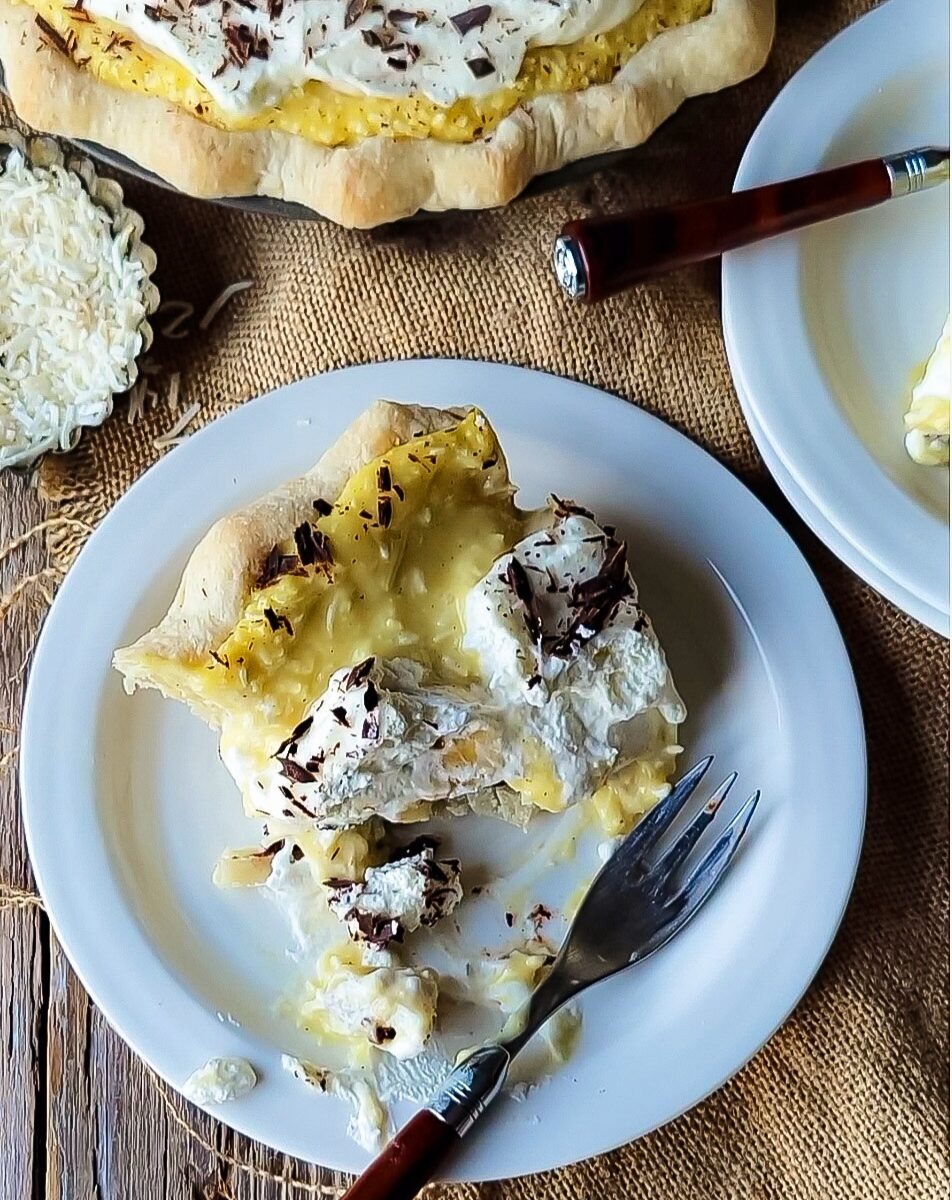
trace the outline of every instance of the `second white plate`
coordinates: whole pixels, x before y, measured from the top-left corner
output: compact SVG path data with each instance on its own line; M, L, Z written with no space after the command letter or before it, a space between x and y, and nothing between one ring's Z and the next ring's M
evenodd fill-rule
M903 416L915 370L929 355L947 314L949 302L949 188L943 187L724 256L723 272L724 333L735 384L753 431L824 524L837 532L830 548L853 547L843 560L868 564L860 573L886 594L921 619L925 610L940 615L932 625L949 634L949 470L917 466L905 454ZM838 36L802 68L775 101L753 137L737 173L736 190L924 144L949 144L949 8L945 0L890 0Z

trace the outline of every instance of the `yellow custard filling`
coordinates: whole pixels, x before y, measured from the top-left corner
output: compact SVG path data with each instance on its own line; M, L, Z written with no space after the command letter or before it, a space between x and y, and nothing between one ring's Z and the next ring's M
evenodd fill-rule
M73 60L108 85L157 97L195 113L202 121L229 130L276 129L327 146L348 145L368 137L427 138L453 142L469 142L486 135L517 106L541 95L574 91L609 82L620 68L659 32L698 20L712 10L713 0L647 0L635 15L612 29L570 45L530 48L514 84L483 98L459 100L445 108L423 96L398 98L346 93L320 81L310 81L288 93L279 104L251 114L234 114L220 107L190 71L130 37L123 28L103 18L89 18L75 8L71 11L58 0L17 0L27 4L68 42Z
M212 657L189 664L154 658L149 667L205 710L215 715L222 728L222 749L238 751L252 767L261 765L325 689L333 671L373 656L414 658L449 683L479 679L478 659L462 647L464 598L497 558L529 532L533 520L514 506L503 454L487 420L473 410L452 429L415 438L357 471L326 516L315 511L310 527L329 549L330 563L310 565L303 574L284 574L252 592L240 621ZM297 548L291 540L278 549L290 555Z

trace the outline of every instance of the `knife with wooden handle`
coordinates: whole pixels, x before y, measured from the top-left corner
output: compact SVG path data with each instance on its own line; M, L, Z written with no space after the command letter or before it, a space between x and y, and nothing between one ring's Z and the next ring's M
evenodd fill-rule
M571 221L555 241L553 260L556 277L568 297L591 303L607 298L648 279L752 243L935 186L949 180L949 148L925 147L882 158L877 158L704 201Z

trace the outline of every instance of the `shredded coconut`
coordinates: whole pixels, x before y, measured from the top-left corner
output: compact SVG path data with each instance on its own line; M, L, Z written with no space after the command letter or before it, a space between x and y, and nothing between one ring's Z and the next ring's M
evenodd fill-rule
M31 166L18 149L9 152L0 173L0 467L26 462L49 448L69 449L77 428L99 424L109 411L112 396L128 388L131 367L142 346L141 326L146 314L143 296L145 273L142 263L128 255L129 232L113 234L110 214L91 199L78 176L59 165Z
M253 286L253 280L243 280L227 286L217 298L212 302L199 322L199 329L206 330L224 307L235 295Z
M182 412L171 428L154 440L154 446L158 449L166 448L183 440L180 436L200 410L199 402L195 402Z
M190 319L194 314L194 305L186 301L172 300L167 300L160 305L157 311L156 317L172 313L176 314L158 330L164 338L179 339L189 336L189 330L180 328L184 322Z

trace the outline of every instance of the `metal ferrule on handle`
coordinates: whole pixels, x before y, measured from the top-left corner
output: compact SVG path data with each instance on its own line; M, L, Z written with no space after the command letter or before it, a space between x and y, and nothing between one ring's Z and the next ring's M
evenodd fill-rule
M494 1044L479 1048L466 1058L454 1069L438 1093L428 1105L429 1110L447 1124L460 1136L465 1135L504 1086L512 1056L502 1045Z
M885 157L883 161L889 176L892 196L897 197L908 195L950 180L949 152L938 147L922 147L899 154Z

